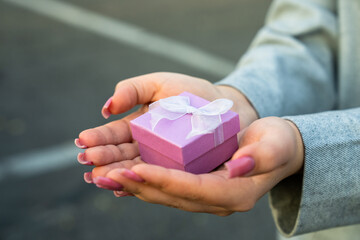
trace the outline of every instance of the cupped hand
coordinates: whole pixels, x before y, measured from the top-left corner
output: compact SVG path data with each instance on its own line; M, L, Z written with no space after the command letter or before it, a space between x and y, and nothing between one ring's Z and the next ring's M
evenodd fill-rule
M105 125L83 131L79 134L79 138L75 140L76 145L87 150L83 153L79 153L78 158L79 162L83 164L99 166L115 163L136 158L139 154L137 145L133 141L129 126L129 121L146 112L148 104L160 99L180 94L185 91L189 92L211 101L220 98L226 98L231 99L234 103L232 110L239 113L240 119L241 127L246 127L257 118L256 112L246 98L240 92L229 86L217 86L205 80L185 75L173 73L153 73L121 81L117 85L114 93L107 102L102 110L104 117L108 117L113 114L118 114L126 112L135 106L141 104L142 106L139 110L129 115L122 119L113 121ZM132 165L137 162L131 162Z
M242 131L240 135L239 149L225 166L218 170L207 174L196 175L178 170L168 169L158 166L147 164L143 164L139 156L133 159L109 164L105 166L98 167L93 170L93 177L99 187L115 190L117 196L133 195L147 202L164 205L194 212L204 212L224 216L228 215L234 212L250 210L260 198L279 182L283 179L300 171L303 165L303 154L304 150L300 133L292 122L279 118L272 117L258 120Z

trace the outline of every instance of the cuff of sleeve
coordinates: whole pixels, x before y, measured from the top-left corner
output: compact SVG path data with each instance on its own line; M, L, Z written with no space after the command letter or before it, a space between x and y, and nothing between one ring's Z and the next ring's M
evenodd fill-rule
M305 157L303 174L298 174L285 179L270 191L269 199L271 208L277 227L284 236L291 236L341 226L358 223L360 222L360 211L359 207L360 197L360 190L358 186L360 179L359 158L360 154L359 135L356 129L360 129L360 109L336 111L308 115L284 117L296 124L302 136L305 148Z
M296 174L285 179L278 184L270 191L269 196L269 201L272 214L277 228L281 234L287 237L290 237L297 234L297 227L299 224L299 215L300 203L302 191L302 185L303 175L300 174Z

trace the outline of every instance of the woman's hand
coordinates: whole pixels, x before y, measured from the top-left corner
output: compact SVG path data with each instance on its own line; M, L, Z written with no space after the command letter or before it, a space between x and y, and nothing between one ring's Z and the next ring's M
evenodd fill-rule
M103 126L83 131L75 142L79 147L87 149L78 155L79 163L96 166L91 173L85 173L85 179L89 182L95 182L99 187L115 190L116 196L135 195L142 200L174 207L189 211L214 213L220 215L228 215L235 211L246 211L252 208L257 200L267 192L281 180L301 169L303 156L303 149L300 135L293 123L277 118L268 118L255 121L257 117L256 112L248 101L239 91L227 86L216 86L204 80L184 75L171 73L154 73L122 81L118 84L114 93L102 110L103 115L107 117L111 114L117 114L125 112L138 104L143 104L142 108L122 119L111 122ZM211 101L220 98L228 98L234 101L233 111L239 112L241 126L243 130L240 134L239 149L234 155L231 161L226 163L227 169L223 168L208 174L196 175L178 170L174 170L148 164L144 164L139 155L137 143L133 141L129 126L129 121L144 113L149 103L171 96L177 95L185 90Z
M78 159L80 163L90 165L100 166L112 163L117 163L124 160L135 159L139 154L137 145L133 141L128 122L147 111L147 107L150 103L166 97L177 95L185 91L187 91L211 101L220 98L226 98L231 99L234 103L232 110L239 113L241 126L243 129L257 118L256 112L248 101L239 91L227 86L216 86L205 80L180 74L170 73L154 73L129 79L119 82L113 95L107 102L102 110L103 115L107 118L112 114L118 114L126 112L138 104L143 104L142 108L120 120L116 120L105 125L83 131L75 141L76 145L81 148L86 148L85 153L78 154ZM135 165L136 161L130 163Z
M249 211L257 201L280 181L285 178L300 171L303 164L303 146L301 136L295 125L289 121L279 118L271 117L256 121L241 132L239 150L234 154L232 159L222 169L206 174L197 175L178 170L168 169L158 166L147 164L142 164L140 157L95 168L93 172L94 181L98 186L115 191L116 196L134 195L147 202L159 204L194 212L205 212L225 216L237 211Z

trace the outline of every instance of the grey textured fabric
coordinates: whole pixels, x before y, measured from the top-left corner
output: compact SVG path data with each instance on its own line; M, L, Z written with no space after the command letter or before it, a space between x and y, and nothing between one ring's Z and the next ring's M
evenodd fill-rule
M329 230L320 231L312 233L304 234L289 238L287 238L282 235L278 233L277 235L277 239L280 240L288 240L286 239L295 240L330 240L334 239L339 240L347 239L355 240L359 239L359 231L360 225L348 225L350 226L336 228L328 229Z
M235 71L217 84L233 86L245 94L257 111L260 117L273 116L285 116L296 124L302 135L305 147L305 162L303 175L292 176L278 184L270 193L270 202L276 225L284 235L291 236L339 226L360 223L360 20L360 0L279 0L273 2L266 19L266 24L258 33L246 54L242 57ZM358 232L360 237L360 227L352 227ZM345 235L340 239L347 239Z

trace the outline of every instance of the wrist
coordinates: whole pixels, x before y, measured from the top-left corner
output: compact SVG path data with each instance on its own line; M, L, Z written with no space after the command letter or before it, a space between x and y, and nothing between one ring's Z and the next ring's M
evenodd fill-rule
M244 128L248 126L253 122L258 119L259 119L258 115L255 109L251 103L243 93L233 87L224 85L218 85L220 86L216 86L219 92L222 97L227 98L233 101L234 105L232 109L239 114L241 122L242 128Z
M297 173L301 172L302 168L303 170L304 158L304 145L302 137L300 132L298 128L295 123L287 119L285 119L286 121L290 126L292 130L296 140L295 141L295 150L294 157L293 157L295 161L294 162L294 169L291 175Z

